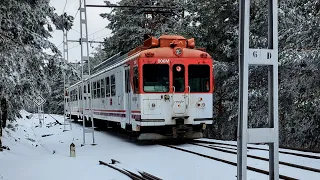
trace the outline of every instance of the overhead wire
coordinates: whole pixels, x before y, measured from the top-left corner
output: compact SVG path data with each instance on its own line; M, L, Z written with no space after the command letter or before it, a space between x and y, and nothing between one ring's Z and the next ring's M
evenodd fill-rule
M66 0L62 14L64 14L66 6L68 1Z

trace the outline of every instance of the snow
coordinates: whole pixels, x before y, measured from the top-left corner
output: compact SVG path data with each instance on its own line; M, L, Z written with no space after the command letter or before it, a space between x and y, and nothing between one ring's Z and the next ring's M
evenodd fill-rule
M15 122L11 123L13 127L7 128L3 131L3 145L7 146L11 149L0 152L0 180L18 180L22 179L29 180L40 180L47 179L51 180L66 179L76 179L76 180L101 178L106 179L126 180L130 178L111 168L103 165L99 165L99 160L109 163L114 158L122 163L116 166L136 171L143 171L154 175L164 179L174 180L179 179L236 179L237 167L166 147L155 144L133 142L126 138L120 137L111 133L96 131L95 134L96 146L89 145L92 141L91 133L86 135L86 141L87 145L81 147L82 139L82 127L78 124L72 124L72 130L63 132L63 125L59 125L55 123L55 118L63 123L63 117L58 115L45 115L45 126L39 127L39 121L36 113L30 120L25 117L30 113L23 111L22 117ZM189 150L236 162L236 155L232 155L206 148L188 144L176 145ZM319 179L320 175L316 173L302 170L298 170L288 167L280 166L280 173L286 175L297 177L304 179ZM288 155L280 154L280 160L305 165L316 168L320 167L319 163L315 160ZM255 160L248 158L248 165L267 170L268 162ZM252 171L248 171L248 179L268 179L268 176L258 173ZM250 150L249 154L265 157L267 157L267 152L255 150ZM72 142L76 145L76 157L70 157L69 147ZM44 137L41 135L50 135Z

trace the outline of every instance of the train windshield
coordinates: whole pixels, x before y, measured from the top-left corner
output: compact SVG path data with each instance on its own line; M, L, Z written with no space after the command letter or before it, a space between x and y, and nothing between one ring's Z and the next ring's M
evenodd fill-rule
M190 92L209 92L210 88L210 69L209 65L189 65L188 68L188 81L190 88Z
M143 88L144 92L169 92L169 65L167 64L146 64L144 65L143 66Z

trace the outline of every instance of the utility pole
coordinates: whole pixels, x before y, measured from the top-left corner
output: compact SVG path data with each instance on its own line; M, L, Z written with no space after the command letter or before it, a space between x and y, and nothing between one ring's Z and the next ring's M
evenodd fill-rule
M90 65L89 50L88 31L87 22L86 1L87 0L83 0L83 4L82 5L81 0L79 0L80 4L80 33L81 39L80 37L81 53L81 62L82 68L81 89L80 87L81 92L81 96L79 97L82 103L82 107L80 110L82 115L83 127L83 145L85 145L86 133L91 133L92 135L92 142L93 146L95 144L94 129L94 121L92 107L92 98L91 93L92 89L91 80L91 74ZM87 128L85 123L86 119L91 120L91 128ZM84 64L87 63L87 66L88 70L86 75L84 72ZM83 36L83 31L85 34L85 36Z
M70 129L71 130L72 130L71 119L71 115L70 98L70 94L68 91L69 85L70 87L69 79L67 76L66 69L68 61L68 45L67 40L68 42L67 36L67 32L64 28L63 33L63 54L64 66L63 70L64 82L64 92L63 90L64 96L64 130L62 131L67 131L66 126L69 125ZM68 109L68 114L67 112ZM68 116L69 113L69 118Z
M279 180L279 149L278 98L278 0L268 0L268 49L255 49L249 48L250 14L250 4L251 0L240 0L239 16L240 14L239 23L239 99L238 126L237 153L238 157L237 162L237 180L247 180L247 144L252 143L267 143L269 146L269 180ZM269 128L248 128L248 92L249 70L249 65L268 66L268 81L269 111L268 109L269 117Z

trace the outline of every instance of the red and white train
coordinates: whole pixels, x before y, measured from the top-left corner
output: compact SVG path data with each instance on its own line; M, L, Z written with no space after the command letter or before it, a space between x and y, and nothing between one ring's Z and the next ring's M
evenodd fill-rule
M116 127L120 127L136 135L138 140L146 140L178 138L194 139L202 137L207 124L212 124L213 120L213 92L214 88L213 65L213 60L209 54L203 50L199 49L195 49L195 44L194 39L187 39L181 36L163 35L158 38L150 37L144 41L144 44L119 57L115 56L104 62L104 65L100 65L100 70L92 74L90 79L86 79L84 85L84 93L91 93L94 124ZM84 99L84 108L82 104L81 81L67 88L70 96L70 114L73 119L82 118L81 113L83 109L88 110L90 102L88 98ZM87 115L85 119L90 119Z

